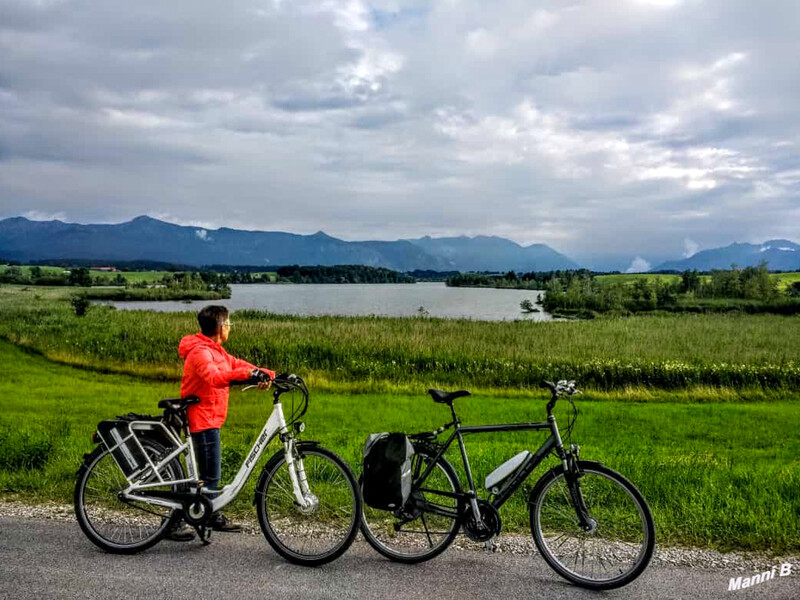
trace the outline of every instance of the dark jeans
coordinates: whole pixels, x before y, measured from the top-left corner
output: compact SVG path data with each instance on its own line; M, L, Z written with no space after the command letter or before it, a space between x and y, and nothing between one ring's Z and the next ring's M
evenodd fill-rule
M220 430L219 428L205 430L191 434L197 462L199 479L204 480L206 489L211 490L218 490L221 474L221 455Z

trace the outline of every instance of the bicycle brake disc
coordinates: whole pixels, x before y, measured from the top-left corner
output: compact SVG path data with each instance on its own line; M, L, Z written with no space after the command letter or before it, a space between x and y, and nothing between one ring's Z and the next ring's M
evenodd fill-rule
M471 511L463 524L463 529L466 536L473 541L478 542L485 542L500 534L502 525L501 518L496 508L491 504L484 500L478 500L479 511L483 523L483 527L479 527Z

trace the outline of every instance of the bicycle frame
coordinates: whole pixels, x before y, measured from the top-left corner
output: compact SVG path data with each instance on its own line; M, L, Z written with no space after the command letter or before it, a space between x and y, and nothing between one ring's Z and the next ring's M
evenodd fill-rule
M451 405L454 418L452 422L444 426L444 430L452 426L454 430L447 441L443 443L437 454L420 477L415 476L416 483L412 485L411 494L417 491L463 500L469 503L473 515L480 519L480 514L477 502L477 493L463 438L465 434L519 431L550 430L551 434L533 455L533 460L526 465L525 469L515 476L515 480L490 502L496 509L500 508L544 459L554 450L562 461L566 470L568 468L561 438L554 415L550 414L547 421L522 423L473 426L462 427ZM469 487L468 492L454 493L424 488L422 485L453 442L457 440ZM451 518L462 516L444 508L426 503L426 509L432 513Z
M180 510L184 508L184 501L189 501L197 495L193 492L170 492L155 490L150 494L141 494L149 489L178 484L198 485L197 470L193 445L191 436L185 431L186 441L182 442L170 429L159 422L147 421L134 421L130 423L131 430L151 430L159 426L175 447L167 455L156 463L144 452L148 464L143 471L126 478L130 485L119 494L124 500L135 501ZM280 435L282 441L295 499L301 507L305 508L308 504L306 496L310 494L302 460L294 458L294 437L287 426L278 393L276 392L272 412L232 482L219 490L207 490L201 487L198 492L207 496L213 511L218 511L231 502L239 493L254 469L266 448L276 435ZM159 472L174 459L184 454L188 472L186 479L164 481Z

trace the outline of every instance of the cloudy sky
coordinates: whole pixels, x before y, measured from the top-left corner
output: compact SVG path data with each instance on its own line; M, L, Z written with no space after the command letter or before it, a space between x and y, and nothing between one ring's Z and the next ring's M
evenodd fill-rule
M467 1L256 0L135 2L114 0L0 0L0 215L82 222L119 222L143 214L185 224L330 234L347 240L452 235L500 235L521 243L544 242L589 266L627 269L729 243L783 237L800 241L800 119L800 2L741 0Z

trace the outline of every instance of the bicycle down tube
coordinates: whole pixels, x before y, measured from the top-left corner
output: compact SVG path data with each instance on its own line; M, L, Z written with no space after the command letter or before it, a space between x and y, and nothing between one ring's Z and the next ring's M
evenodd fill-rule
M471 502L476 499L476 489L463 438L464 434L521 431L528 431L550 429L551 434L533 455L533 459L526 468L523 476L517 478L517 483L504 490L502 494L492 499L491 503L494 507L499 509L516 490L527 477L547 456L553 449L561 447L561 440L554 417L546 422L523 423L471 426L461 427L458 422L450 423L455 426L453 432L427 467L423 474L412 485L411 493L418 491L465 500ZM457 439L469 486L469 492L459 494L427 489L422 485L435 467L437 462L442 458L455 439ZM451 516L448 511L444 511L442 516ZM438 512L435 508L430 512Z

